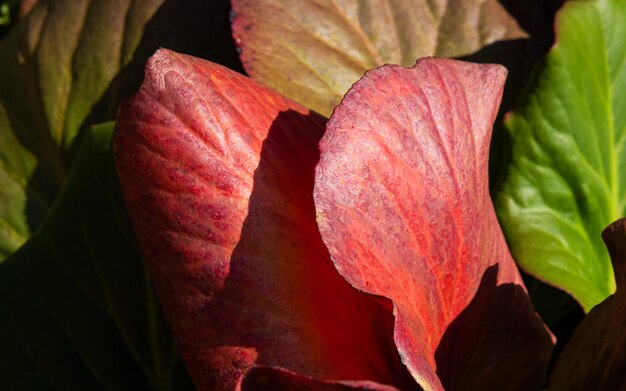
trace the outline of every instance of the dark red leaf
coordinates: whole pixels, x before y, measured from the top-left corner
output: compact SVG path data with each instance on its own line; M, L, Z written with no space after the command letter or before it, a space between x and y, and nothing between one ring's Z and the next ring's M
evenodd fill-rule
M218 65L162 49L149 60L142 89L122 105L118 114L115 141L116 163L133 225L178 346L197 387L202 390L229 390L239 387L258 388L264 376L245 377L251 368L294 385L346 381L345 385L385 390L384 384L405 388L412 380L401 363L392 339L393 316L383 302L355 290L334 270L315 223L313 199L313 171L319 156L317 145L323 132L325 120L255 82Z
M395 309L395 340L404 362L420 385L426 389L503 389L532 389L540 386L552 347L551 336L533 310L499 227L488 192L487 166L490 134L501 97L506 70L498 65L481 65L443 59L426 58L411 68L388 65L369 72L353 87L333 113L321 145L321 158L316 175L315 199L321 233L337 269L355 288L392 299Z

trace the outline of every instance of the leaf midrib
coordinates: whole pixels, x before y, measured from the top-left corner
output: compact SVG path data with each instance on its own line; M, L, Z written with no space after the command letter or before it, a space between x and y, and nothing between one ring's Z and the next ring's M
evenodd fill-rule
M613 111L612 107L613 99L613 89L609 64L608 42L605 30L601 28L604 43L603 48L603 58L607 90L606 112L608 125L609 139L610 144L609 153L610 175L610 181L609 185L611 198L610 207L610 213L611 222L617 220L621 217L618 208L620 202L618 188L619 187L618 174L619 170L616 151L617 146L621 144L623 140L616 140ZM602 14L598 17L602 20ZM599 12L598 8L595 9Z

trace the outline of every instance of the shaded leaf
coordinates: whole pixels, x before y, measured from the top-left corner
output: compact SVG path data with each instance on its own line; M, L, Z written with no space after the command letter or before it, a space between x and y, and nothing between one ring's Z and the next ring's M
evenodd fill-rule
M532 41L538 46L547 50L551 46L554 41L554 17L559 8L560 8L566 0L498 0L503 6L529 35Z
M626 385L624 377L626 370L626 336L623 331L626 317L626 219L620 219L612 224L603 231L602 235L611 257L617 282L617 288L616 293L592 309L576 330L565 349L559 358L553 372L550 389L555 391L564 390L572 391L579 390L622 390Z
M317 143L322 134L326 120L251 80L218 65L162 49L149 60L142 89L120 107L115 140L116 162L128 209L162 303L182 355L197 387L202 390L235 389L242 383L254 389L268 376L280 377L282 384L302 385L325 382L383 390L389 386L411 387L410 378L400 360L391 340L392 317L387 304L352 289L335 271L317 230L313 202L313 168L318 159ZM252 367L259 368L266 375L246 377Z
M360 390L383 391L398 391L396 387L382 385L369 381L322 381L286 371L286 370L278 368L256 367L251 369L249 373L245 378L242 384L242 388L246 390L253 390L266 391L270 390L281 391L339 391Z
M599 234L607 224L625 214L626 182L624 143L626 139L626 68L622 66L626 54L625 35L626 3L614 0L602 0L595 2L568 2L558 15L557 26L558 41L547 57L545 64L538 75L536 84L521 106L508 121L513 147L507 178L497 198L498 212L515 258L527 272L570 293L588 311L614 291L615 287L610 261Z
M111 142L113 127L111 123L93 129L88 133L64 188L40 230L19 250L0 265L0 316L3 320L0 332L0 375L4 388L24 390L59 389L120 390L153 389L189 389L190 384L159 310L159 306L140 257L127 233L130 229L113 164Z
M360 78L366 70L388 63L412 65L417 58L430 55L447 56L458 56L471 53L488 44L498 40L519 38L526 35L496 0L379 0L375 1L295 0L290 1L268 0L257 1L245 0L233 0L233 33L241 50L241 57L248 74L289 97L323 114L329 114L352 84Z
M81 135L92 124L113 119L120 99L135 91L139 85L145 60L160 46L166 46L215 59L236 67L237 61L228 26L229 5L227 0L203 1L148 0L139 2L130 0L40 0L0 44L0 142L3 147L0 151L0 260L16 250L41 223L65 180Z
M396 344L405 364L423 389L500 389L504 384L509 389L538 389L547 366L552 345L549 333L533 310L497 222L488 191L487 166L490 133L502 93L506 70L500 66L472 64L442 59L422 59L412 68L385 66L369 72L352 88L334 112L321 143L321 157L316 173L315 200L322 237L339 272L355 287L366 292L390 298L394 304Z

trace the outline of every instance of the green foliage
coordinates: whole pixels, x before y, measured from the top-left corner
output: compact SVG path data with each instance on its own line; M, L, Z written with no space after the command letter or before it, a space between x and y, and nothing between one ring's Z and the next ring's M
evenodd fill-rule
M4 1L4 2L0 3L0 26L7 25L9 24L11 20L10 13L10 8L8 2Z
M65 181L84 132L93 124L113 120L120 100L137 90L141 81L145 61L160 46L208 57L235 68L239 67L228 29L228 5L226 0L207 2L198 0L183 2L168 0L130 1L112 2L108 0L39 0L30 11L0 43L0 162L0 261L17 249L40 225ZM197 39L201 35L214 39Z
M17 12L22 0L2 0L0 3L0 30L0 39L2 38L2 34L7 31L9 26L15 23L15 19L14 16Z
M102 389L130 390L141 389L186 389L190 385L159 309L159 305L140 256L135 247L113 163L111 147L113 123L95 127L87 133L65 186L39 231L17 252L0 265L0 316L3 320L1 336L3 349L0 354L0 377L9 389L20 390L49 388L97 390Z
M626 69L623 65L626 57L626 38L625 32L626 3L618 0L601 0L597 2L573 2L566 5L557 19L557 43L548 55L538 74L535 86L507 123L512 140L512 160L506 181L497 199L499 216L515 258L527 272L572 294L587 311L615 291L615 282L609 257L600 235L605 226L624 215L626 204Z

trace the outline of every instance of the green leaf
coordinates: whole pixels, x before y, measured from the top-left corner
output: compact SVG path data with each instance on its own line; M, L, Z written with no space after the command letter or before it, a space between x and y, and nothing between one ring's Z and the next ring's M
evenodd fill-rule
M616 272L617 286L616 293L592 309L579 325L573 334L556 362L551 378L550 387L552 391L616 390L624 390L624 374L626 370L626 335L624 331L624 325L626 321L626 219L620 219L606 228L602 234L612 260Z
M514 256L525 270L536 277L568 292L588 311L616 290L609 256L599 236L605 226L624 215L626 203L626 81L626 2L619 0L600 0L596 2L568 2L557 16L557 41L539 72L534 86L519 108L507 122L512 141L512 159L506 180L497 198L499 216Z
M421 0L389 0L339 2L332 0L299 0L287 2L280 0L233 0L234 19L233 32L242 51L241 55L246 70L251 76L287 96L325 115L329 115L352 84L358 80L366 70L388 63L410 66L420 57L433 55L450 57L468 54L498 40L519 38L526 35L497 0L455 0L443 1Z
M95 127L86 136L66 185L41 228L22 248L0 265L0 344L0 378L8 382L8 389L113 389L117 390L152 389L192 389L188 377L181 363L161 314L153 289L130 234L130 228L114 166L111 145L113 123Z
M4 26L9 24L11 21L9 4L7 2L3 1L4 2L0 2L0 26Z
M18 12L21 7L24 0L0 0L0 40L3 36L3 34L9 26L7 25L14 23L14 18L18 13ZM37 0L28 0L24 3L32 3ZM28 4L25 4L27 9Z
M136 91L141 81L144 62L158 47L163 46L204 57L238 68L238 61L228 26L229 5L227 0L205 1L148 0L139 2L130 0L39 0L33 8L0 43L0 191L0 260L15 251L41 223L64 182L83 134L90 125L114 119L117 106L122 98Z

